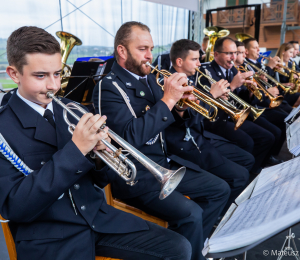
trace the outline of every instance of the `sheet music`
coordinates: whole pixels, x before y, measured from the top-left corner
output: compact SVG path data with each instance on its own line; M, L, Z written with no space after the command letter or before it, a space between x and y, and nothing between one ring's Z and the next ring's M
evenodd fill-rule
M284 122L287 122L288 121L300 111L300 106L298 106L298 107L293 109L289 115L284 119Z
M249 245L270 235L275 234L280 230L287 228L300 221L300 198L299 194L300 176L300 158L296 158L285 163L268 168L263 170L259 177L251 198L240 204L235 211L229 220L209 241L209 252L214 253L232 250Z
M289 150L293 155L298 156L300 153L300 116L298 119L294 121L291 125L287 127L286 133L287 137L287 145Z

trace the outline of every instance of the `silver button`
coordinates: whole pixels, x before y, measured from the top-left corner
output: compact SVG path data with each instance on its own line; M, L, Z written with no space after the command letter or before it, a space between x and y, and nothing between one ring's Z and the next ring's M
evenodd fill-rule
M226 119L222 120L225 122L226 122Z
M44 165L46 163L43 161L41 161L41 165Z
M92 228L95 229L95 225L92 225Z
M114 75L113 71L112 73L111 71L111 75Z
M80 186L79 184L74 184L74 189L77 190L81 187Z
M83 171L79 170L75 173L78 174L83 173L81 172Z
M183 150L183 148L180 149Z
M82 211L86 210L86 206L84 205L82 205L81 208L81 210L84 210Z

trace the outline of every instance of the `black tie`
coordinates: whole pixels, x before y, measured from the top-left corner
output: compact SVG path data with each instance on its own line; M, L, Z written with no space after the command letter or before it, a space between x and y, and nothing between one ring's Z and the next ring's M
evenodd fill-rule
M53 118L53 113L50 111L52 110L46 109L44 113L44 116L43 116L55 129L55 122Z
M229 72L227 68L226 73L226 79L229 83Z
M152 95L153 95L151 88L149 87L147 82L147 78L145 78L139 77L139 81L144 85L148 88L146 89L149 89Z

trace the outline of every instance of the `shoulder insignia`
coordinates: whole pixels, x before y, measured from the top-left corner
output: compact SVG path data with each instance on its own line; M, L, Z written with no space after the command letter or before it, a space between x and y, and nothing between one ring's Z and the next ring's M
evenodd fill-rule
M205 68L207 67L202 65L202 66L200 67Z
M126 86L132 86L131 82L126 82Z
M222 75L219 71L218 74L220 77Z
M108 79L112 79L112 77L110 76L105 77Z

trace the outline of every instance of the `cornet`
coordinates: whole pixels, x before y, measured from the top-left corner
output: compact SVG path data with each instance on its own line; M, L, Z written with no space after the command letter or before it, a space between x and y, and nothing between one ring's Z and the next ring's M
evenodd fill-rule
M177 170L173 171L162 167L151 160L119 136L110 129L108 131L108 136L120 145L154 175L154 176L161 184L161 191L159 197L162 200L172 193L184 176L186 169L185 167L181 167ZM125 183L131 186L135 185L137 181L134 181L136 176L136 167L122 152L121 148L118 149L110 143L103 139L102 138L102 143L108 147L113 153L112 154L105 150L100 152L96 151L92 152L103 161L122 178L127 182ZM65 110L63 112L64 119L69 127L67 128L72 135L76 126L68 120L67 112L79 122L80 117L71 110L77 110L83 114L89 113L87 111L75 103L70 102L66 105L55 96L53 92L47 92L46 96L52 99ZM102 125L99 130L103 129L106 125Z
M264 93L270 100L269 108L274 108L280 105L284 99L282 95L275 97L268 91L267 90L260 82L262 82L262 81L258 76L254 74L253 81L256 82L257 85L259 89L263 91ZM245 67L241 66L244 71L250 71ZM246 66L251 66L247 64ZM263 81L263 83L267 83L265 82Z
M267 78L269 79L277 85L275 86L282 88L284 92L284 94L286 94L290 91L290 87L287 87L285 86L281 83L276 80L261 69L255 65L249 62L245 59L244 62L245 63L248 65L249 65L255 69L256 69L258 74L263 75Z
M195 97L214 108L214 113L213 117L209 117L209 111L199 105L195 102L188 100L180 100L179 102L179 106L181 106L185 104L198 112L210 120L214 119L216 117L218 109L216 108L218 107L224 110L232 119L235 123L235 130L237 130L242 124L250 113L250 108L248 109L243 110L239 110L230 106L223 104L208 94L201 90L194 87L194 89L192 93ZM159 74L164 75L162 76L168 77L173 74L165 70L158 70L157 67L152 66L148 61L146 65L150 66L153 70L158 72L156 77L158 85L162 87L163 90L163 86L159 82ZM193 108L194 104L198 105L196 106L198 107ZM193 102L193 105L190 105L190 102ZM197 108L200 107L200 109ZM204 112L201 111L204 110Z
M228 94L231 98L240 104L241 104L244 110L249 111L248 115L251 112L255 120L263 113L265 109L259 109L252 106L230 91ZM203 76L207 78L211 84L216 83L216 82L214 79L202 72L197 68L195 69L201 74L198 78L198 84L204 89L208 92L210 91L210 87L209 87L206 85L201 84L201 77ZM234 106L228 101L221 98L216 99L221 102L225 105L230 106L236 109L236 107Z

